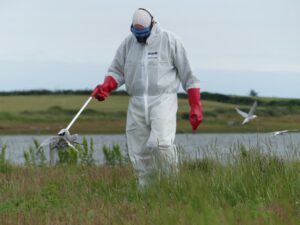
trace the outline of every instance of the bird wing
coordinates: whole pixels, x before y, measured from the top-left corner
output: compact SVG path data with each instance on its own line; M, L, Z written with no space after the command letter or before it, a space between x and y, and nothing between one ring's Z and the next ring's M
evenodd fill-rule
M242 111L237 108L236 109L236 110L242 117L247 118L248 116L248 114Z
M243 122L241 123L244 124L245 124L249 122L250 121L249 118L245 118Z
M249 112L249 116L255 115L254 114L255 110L256 112L257 105L257 101L255 101L251 108Z
M71 144L68 140L67 142L68 146L77 152L78 152L78 151L73 144Z
M274 134L275 136L283 134L289 132L289 130L282 130L280 131L275 131Z

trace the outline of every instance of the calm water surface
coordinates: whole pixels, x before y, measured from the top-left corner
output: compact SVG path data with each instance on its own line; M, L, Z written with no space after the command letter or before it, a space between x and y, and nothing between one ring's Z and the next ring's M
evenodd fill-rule
M181 154L182 155L187 158L200 158L204 156L213 156L215 155L226 154L235 149L237 145L242 144L251 149L256 147L275 154L292 157L298 157L300 150L300 133L293 133L277 136L275 136L271 133L252 133L250 134L177 134L175 142ZM5 144L7 145L6 158L16 164L24 164L24 159L23 154L33 142L34 138L41 142L52 136L48 135L31 136L33 135L0 135L0 147ZM88 140L93 137L95 153L94 157L100 165L103 163L103 159L102 148L104 145L111 146L114 144L118 144L121 148L122 151L125 155L127 151L126 142L126 135L83 135L78 137L80 143L85 136ZM46 155L48 158L48 154L46 151Z

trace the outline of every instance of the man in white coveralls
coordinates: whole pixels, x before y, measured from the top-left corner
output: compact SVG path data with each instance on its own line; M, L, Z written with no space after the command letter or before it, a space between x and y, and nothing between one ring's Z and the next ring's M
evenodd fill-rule
M95 88L92 95L101 102L109 96L110 92L125 84L128 93L130 97L127 117L126 132L129 155L132 163L138 175L140 185L143 186L147 184L148 175L157 167L155 158L162 159L161 170L168 174L177 168L177 152L174 143L176 128L176 115L178 106L177 101L177 92L181 83L184 90L187 91L190 108L189 120L193 129L196 130L202 121L202 107L200 101L200 92L199 81L193 74L184 48L177 36L161 28L149 11L143 8L139 8L134 13L131 26L131 34L122 42L117 51L103 83Z

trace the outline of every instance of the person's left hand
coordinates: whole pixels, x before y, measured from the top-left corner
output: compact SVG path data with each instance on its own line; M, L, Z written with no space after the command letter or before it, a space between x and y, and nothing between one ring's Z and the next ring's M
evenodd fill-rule
M189 116L189 120L191 125L194 131L195 130L199 127L198 126L202 123L203 114L202 113L202 109L201 102L199 105L191 108Z
M202 105L200 101L200 89L198 88L192 88L188 90L188 96L190 108L189 119L191 125L194 131L195 130L196 130L201 123L203 118L202 107Z

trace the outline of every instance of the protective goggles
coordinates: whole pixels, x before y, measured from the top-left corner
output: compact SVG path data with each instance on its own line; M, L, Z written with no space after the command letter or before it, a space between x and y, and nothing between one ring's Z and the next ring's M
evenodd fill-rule
M151 26L148 27L143 29L138 29L131 25L131 32L137 37L146 37L150 35L151 31Z

